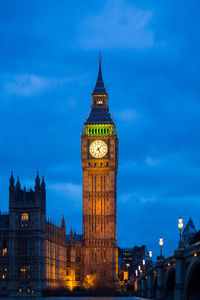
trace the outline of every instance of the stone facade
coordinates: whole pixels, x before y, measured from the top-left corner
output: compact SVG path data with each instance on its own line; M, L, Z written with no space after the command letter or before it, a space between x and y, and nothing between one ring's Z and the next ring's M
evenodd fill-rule
M44 178L40 185L40 179L38 173L35 182L35 190L26 191L26 189L21 189L19 177L15 186L14 182L13 174L11 174L9 190L9 214L0 214L0 268L1 272L0 283L0 291L1 295L8 295L12 296L21 295L40 295L47 289L65 287L66 243L65 224L63 218L61 227L57 227L46 220L46 192Z

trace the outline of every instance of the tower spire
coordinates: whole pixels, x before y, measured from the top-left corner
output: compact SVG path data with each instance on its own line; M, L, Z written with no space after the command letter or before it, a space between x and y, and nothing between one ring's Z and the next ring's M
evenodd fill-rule
M112 118L109 112L108 99L108 94L104 85L104 83L102 75L102 59L101 52L99 52L99 67L97 79L94 89L92 93L92 101L91 110L89 116L84 123L84 128L83 132L85 130L86 134L90 132L90 135L93 131L93 133L102 132L102 134L113 134L115 131L114 123ZM86 126L92 126L94 125L99 125L97 126L106 125L112 125L108 131L107 132L103 126L101 131L100 129L99 132L96 127L95 132L93 127L90 128Z
M99 51L99 72L101 72L101 51Z
M107 99L108 97L108 95L104 85L104 83L101 70L101 61L102 63L101 56L101 51L99 54L99 70L97 79L95 87L93 91L92 96L93 98L97 96L106 96Z

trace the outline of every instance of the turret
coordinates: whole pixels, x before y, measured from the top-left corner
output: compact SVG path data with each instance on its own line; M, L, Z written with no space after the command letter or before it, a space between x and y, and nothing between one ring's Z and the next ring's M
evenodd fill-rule
M42 180L41 185L42 190L45 190L45 185L44 176L42 176Z
M12 190L14 189L14 180L15 182L13 175L13 171L11 171L11 176L9 181L10 183L9 189Z
M61 227L65 229L65 224L64 213L63 216L61 223Z
M19 179L19 175L17 178L16 188L18 192L19 191L21 187L21 185Z
M37 170L37 175L35 181L35 191L38 191L40 188L40 182L39 173Z
M71 227L70 234L70 243L74 242L73 241L73 232Z

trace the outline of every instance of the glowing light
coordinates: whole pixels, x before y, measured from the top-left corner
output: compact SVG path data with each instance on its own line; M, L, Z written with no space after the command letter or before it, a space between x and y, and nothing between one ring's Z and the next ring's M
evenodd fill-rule
M128 273L129 272L125 271L123 273L123 280L128 280Z
M6 254L7 256L7 248L4 248L2 253L4 257Z
M194 253L194 257L197 257L199 255L196 253Z
M138 288L137 283L137 279L134 283L134 292L137 292Z
M178 221L178 228L181 230L183 227L183 222L182 218L179 218Z
M144 259L142 260L143 266L145 266L145 260Z
M95 137L98 136L107 136L114 135L115 133L115 128L114 124L92 124L88 125L84 125L84 130L86 135L89 136Z
M160 248L161 247L163 246L163 238L160 238L159 241Z
M152 251L149 251L149 258L152 258Z
M24 221L28 221L29 216L28 215L27 213L22 213L21 217L22 223Z
M97 158L101 158L105 156L108 150L107 144L104 141L100 140L96 140L92 142L89 148L90 153L93 157Z
M86 275L86 276L83 283L84 288L87 289L95 288L97 284L97 274L90 274Z

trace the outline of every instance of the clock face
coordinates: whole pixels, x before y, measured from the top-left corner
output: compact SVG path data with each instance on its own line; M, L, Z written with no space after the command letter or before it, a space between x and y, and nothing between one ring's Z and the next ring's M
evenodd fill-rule
M105 156L108 150L107 144L104 141L100 140L96 140L92 142L89 148L90 153L93 157L97 158L101 158Z

